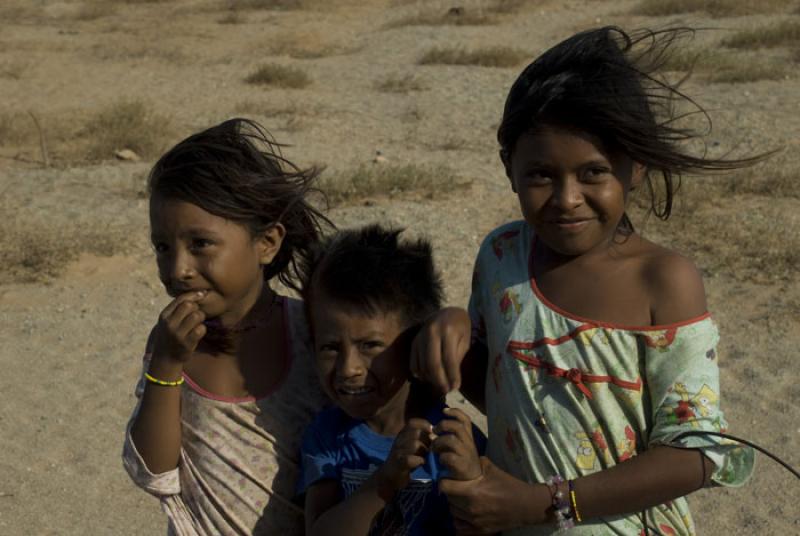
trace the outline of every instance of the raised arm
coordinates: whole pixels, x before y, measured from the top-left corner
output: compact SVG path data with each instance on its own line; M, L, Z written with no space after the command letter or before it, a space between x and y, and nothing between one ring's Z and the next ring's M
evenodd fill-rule
M146 380L138 411L131 426L131 437L134 447L151 473L159 474L176 468L180 457L181 437L181 390L179 386L160 385ZM151 355L147 372L150 376L164 382L173 383L181 380L184 365L196 348L199 341L205 333L204 316L195 301L203 296L197 293L188 293L178 297L164 309L151 335L148 344Z
M432 427L430 423L422 419L410 419L405 428L398 434L387 460L350 496L341 500L338 481L329 479L319 481L311 485L306 494L305 510L306 522L306 533L310 536L367 536L372 525L378 521L384 510L396 493L408 485L412 471L423 464L430 444Z

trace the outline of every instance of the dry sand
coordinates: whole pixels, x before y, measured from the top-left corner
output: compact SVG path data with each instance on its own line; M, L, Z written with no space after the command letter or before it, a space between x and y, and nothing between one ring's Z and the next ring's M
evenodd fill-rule
M370 163L377 149L392 163L446 164L473 186L431 199L385 195L331 211L332 218L342 227L368 221L390 222L432 237L451 303L465 305L472 261L481 237L497 224L518 217L514 199L501 172L493 137L506 91L521 67L418 66L415 61L432 46L514 46L534 55L577 30L609 22L629 27L680 22L731 29L778 21L777 14L714 20L700 14L653 19L629 15L633 1L525 1L516 13L496 15L495 25L387 27L387 23L431 8L442 14L455 4L472 13L492 2L307 1L301 10L243 10L232 16L224 1L51 1L3 0L0 15L0 118L15 117L14 130L0 130L0 204L3 213L2 252L18 251L4 260L0 287L0 534L164 534L165 521L156 501L131 485L119 462L123 429L134 402L132 394L146 334L167 300L158 282L147 240L146 204L142 191L148 162L87 162L81 159L94 134L82 128L93 114L120 99L136 99L171 120L171 130L153 129L152 138L171 141L227 117L244 114L264 122L279 140L293 144L285 153L303 165L324 164L332 174ZM798 196L766 191L703 197L677 213L681 226L648 222L646 233L693 256L705 273L710 306L721 327L723 403L734 433L755 440L800 467L797 363L800 340L800 286L796 272L782 273L778 263L792 260L800 231ZM782 51L763 51L764 57L786 57L786 79L739 84L691 83L686 89L710 107L716 120L712 141L739 154L783 146L793 155L800 141L798 68ZM739 490L704 490L690 498L702 534L800 534L798 481L761 456L750 485ZM276 89L247 85L241 80L257 66L270 61L302 68L314 80L305 90ZM34 130L22 112L32 109L46 126L53 165L45 170ZM423 90L385 94L374 87L388 76L416 75ZM780 171L799 178L791 158ZM724 33L711 33L706 42L717 43Z

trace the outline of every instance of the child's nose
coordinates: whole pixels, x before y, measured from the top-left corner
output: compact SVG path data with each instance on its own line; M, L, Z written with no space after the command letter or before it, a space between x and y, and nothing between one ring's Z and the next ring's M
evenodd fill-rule
M165 259L164 275L168 280L175 281L186 281L192 279L196 274L193 257L188 252L178 249L171 255L169 259Z
M342 378L350 378L359 376L363 374L365 370L364 362L360 357L356 348L344 348L337 361L337 374Z
M555 205L562 210L568 210L577 206L582 202L582 195L581 186L578 180L572 177L567 177L562 180L556 182L552 197Z

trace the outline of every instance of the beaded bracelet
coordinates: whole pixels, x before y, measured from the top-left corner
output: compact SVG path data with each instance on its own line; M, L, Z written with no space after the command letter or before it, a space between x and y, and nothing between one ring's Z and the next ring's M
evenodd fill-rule
M569 494L572 507L572 511L576 523L581 523L582 519L577 506L576 493L574 486L574 480L569 480L568 482Z
M184 383L184 378L182 377L175 381L167 381L156 378L145 371L144 377L145 375L146 380L156 385L172 387L179 386Z
M558 475L554 475L545 481L551 493L551 502L557 523L558 531L564 531L574 527L575 523L570 506L570 500L566 499L563 492L559 489L559 485L565 483L564 478Z

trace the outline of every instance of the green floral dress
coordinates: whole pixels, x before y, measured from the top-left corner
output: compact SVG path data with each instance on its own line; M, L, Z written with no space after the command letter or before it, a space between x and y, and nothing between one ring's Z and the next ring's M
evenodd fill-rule
M470 307L475 339L488 346L489 356L485 390L489 435L488 455L496 465L526 482L542 482L556 474L572 479L604 470L628 459L656 444L699 449L717 465L711 478L714 485L740 486L749 478L753 467L753 450L711 435L680 436L685 432L707 431L724 432L727 426L719 407L719 374L717 356L718 331L709 314L677 324L641 327L621 326L577 317L548 302L538 289L531 270L533 232L525 222L514 222L496 229L484 241L476 262ZM587 520L569 531L570 535L644 534L645 520L652 534L696 534L685 497L640 513ZM535 526L509 532L516 535L552 534L555 526Z

